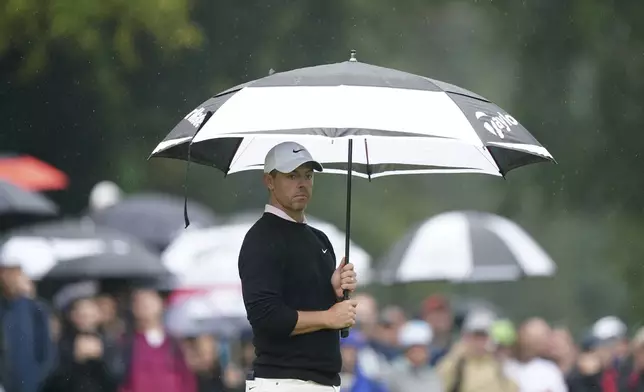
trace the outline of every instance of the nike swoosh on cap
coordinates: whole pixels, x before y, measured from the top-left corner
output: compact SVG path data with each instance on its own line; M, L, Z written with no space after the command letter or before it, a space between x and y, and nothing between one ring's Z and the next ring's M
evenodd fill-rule
M298 153L304 150L303 148L298 150L293 149L293 151L292 149L293 153Z

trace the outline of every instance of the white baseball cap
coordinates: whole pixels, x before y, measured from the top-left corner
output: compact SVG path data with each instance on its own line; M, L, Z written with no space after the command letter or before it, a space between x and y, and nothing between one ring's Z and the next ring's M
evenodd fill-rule
M463 332L470 333L485 333L489 334L496 318L493 313L485 310L472 310L466 317L462 327Z
M89 205L92 210L100 210L111 206L117 203L122 199L123 193L120 187L113 182L109 181L101 181L92 188L90 195Z
M398 343L404 347L409 347L418 345L425 346L430 344L433 338L433 332L429 324L420 320L413 320L404 324L401 328L398 334Z
M314 160L308 150L300 144L293 142L283 142L276 145L267 153L264 164L264 172L269 173L274 170L283 173L290 173L301 165L307 163L312 163L314 170L321 172L323 169L322 165L318 162Z
M593 325L592 329L592 333L594 337L600 340L608 340L613 339L622 338L626 336L627 330L627 326L618 318L614 316L607 316L600 319Z

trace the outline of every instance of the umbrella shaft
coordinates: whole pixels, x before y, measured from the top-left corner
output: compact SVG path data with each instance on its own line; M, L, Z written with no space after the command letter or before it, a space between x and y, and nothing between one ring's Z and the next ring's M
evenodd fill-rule
M351 205L352 176L352 166L353 144L353 139L350 138L348 142L347 176L346 213L345 232L346 230L345 245L345 264L349 263L350 241ZM347 337L350 329L346 328L341 331L341 337ZM348 290L343 290L343 296L344 300L348 300L350 298Z
M345 230L346 234L345 241L345 263L349 263L350 241L351 212L351 210L352 171L353 139L349 139L348 145L347 174L347 182L346 205L346 213ZM346 290L344 294L345 299L348 299L348 293Z

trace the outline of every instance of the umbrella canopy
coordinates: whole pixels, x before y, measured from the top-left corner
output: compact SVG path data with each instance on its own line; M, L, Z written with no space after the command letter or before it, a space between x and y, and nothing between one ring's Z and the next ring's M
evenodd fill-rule
M66 188L69 181L65 173L50 165L34 157L27 155L0 153L0 178L26 190L33 191L62 190Z
M406 173L473 172L502 175L514 168L536 162L553 160L551 154L512 116L488 100L474 93L451 84L404 72L358 62L354 58L346 62L305 68L274 74L227 90L205 102L191 113L157 146L151 155L187 159L187 148L178 146L190 143L190 160L210 165L228 173L262 168L265 153L281 140L293 140L305 146L317 160L324 164L328 172L347 172L346 157L350 138L356 141L353 157L353 175L369 177Z
M4 230L12 228L21 224L33 223L39 220L56 217L58 214L58 208L54 203L44 196L38 193L27 191L6 181L0 180L0 230Z
M234 286L225 286L215 287L209 290L189 295L171 303L166 313L166 326L172 335L184 337L195 336L205 334L212 334L228 338L236 336L246 330L250 329L250 325L247 319L241 291L241 284Z
M0 246L0 259L6 265L10 264L21 266L27 275L34 280L65 280L131 278L164 278L170 275L158 256L152 253L134 238L109 228L97 226L89 220L64 220L21 228L10 233Z
M238 269L238 257L245 235L261 214L245 214L233 219L227 224L211 228L188 231L175 240L161 256L167 268L177 276L178 284L184 287L209 287L217 285L241 285ZM326 233L335 250L338 264L341 260L345 234L331 224L314 218L306 217L310 225ZM369 283L371 276L371 256L361 248L352 242L351 247L351 261L354 265L362 283Z
M109 207L93 211L90 216L97 224L113 228L129 234L137 238L152 248L160 252L164 250L185 228L182 224L184 215L184 199L172 195L156 193L142 193L128 197ZM215 215L209 208L191 200L187 207L194 227L210 227L217 223Z
M402 283L416 281L434 281L438 280L461 281L500 281L517 279L523 276L549 276L555 273L556 265L548 255L533 238L515 223L503 217L487 213L466 211L444 213L426 221L410 232L394 246L381 264L380 278L385 283Z

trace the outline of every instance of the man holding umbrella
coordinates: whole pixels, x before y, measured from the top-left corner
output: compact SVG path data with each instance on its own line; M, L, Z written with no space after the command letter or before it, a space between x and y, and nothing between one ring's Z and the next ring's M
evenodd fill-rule
M247 315L253 329L257 357L247 381L247 391L261 392L265 390L298 391L338 391L340 383L341 358L339 330L354 325L356 314L356 301L350 300L342 301L343 290L355 291L357 281L353 265L344 261L336 268L334 251L326 235L322 232L307 225L304 211L312 194L314 171L322 171L322 167L302 145L292 142L284 142L273 147L266 156L264 166L264 183L269 191L270 199L264 213L246 235L239 256L239 270Z

